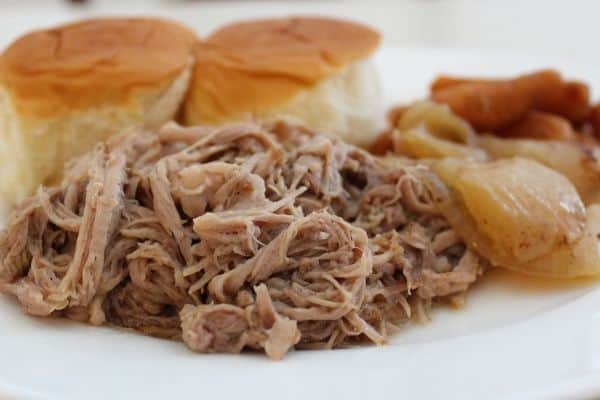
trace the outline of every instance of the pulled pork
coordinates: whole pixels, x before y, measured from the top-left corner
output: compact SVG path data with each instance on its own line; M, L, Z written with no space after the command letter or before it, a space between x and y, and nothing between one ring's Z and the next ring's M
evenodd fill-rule
M435 208L422 176L430 172L425 167L412 165L386 166L369 154L343 142L282 122L261 125L247 124L218 129L183 128L171 123L156 133L143 133L114 139L68 165L61 187L42 188L13 212L6 229L0 236L0 289L15 296L29 315L61 316L98 325L106 323L131 328L152 335L183 340L190 348L202 352L239 352L246 348L264 350L270 358L281 359L290 348L334 348L367 341L383 345L391 331L412 317L424 319L431 300L459 298L483 270L483 261L468 249Z

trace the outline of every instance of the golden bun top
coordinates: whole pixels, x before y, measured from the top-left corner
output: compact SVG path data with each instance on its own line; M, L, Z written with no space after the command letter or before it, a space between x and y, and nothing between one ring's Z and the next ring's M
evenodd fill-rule
M181 73L191 59L193 46L197 40L196 35L188 28L171 21L149 18L97 18L32 32L21 37L11 44L0 57L0 84L9 92L20 112L37 116L52 116L63 110L92 107L99 104L127 102L133 89L153 89L162 87Z
M311 88L320 81L333 75L352 62L369 57L376 49L381 41L378 32L362 24L337 19L318 17L293 17L282 19L267 19L231 24L216 31L196 48L196 64L185 108L184 117L187 123L219 123L231 119L240 114L258 112L281 104L303 90Z

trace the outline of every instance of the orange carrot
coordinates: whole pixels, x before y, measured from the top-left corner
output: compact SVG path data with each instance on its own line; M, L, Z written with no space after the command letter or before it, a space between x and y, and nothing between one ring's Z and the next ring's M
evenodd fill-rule
M393 130L391 129L385 131L378 136L372 144L369 149L372 154L379 155L383 155L394 150L393 136L392 135Z
M495 80L458 78L446 76L440 76L431 84L432 100L448 104L456 113L469 121L478 130L495 130L504 129L522 119L528 111L535 110L544 111L560 115L577 124L585 120L589 113L589 90L586 84L578 82L565 82L557 72L552 70L544 70L526 75L510 80Z
M536 106L537 109L548 112L560 115L568 119L574 123L580 123L586 119L590 112L589 97L589 89L587 85L580 82L571 81L573 82L565 82L560 90L552 96L541 98Z
M431 83L430 87L430 91L433 92L445 89L454 86L466 83L491 83L500 82L497 80L478 78L472 78L454 77L446 75L440 75Z
M592 107L589 116L589 123L591 126L591 130L595 137L599 139L600 139L600 103Z
M565 141L575 140L575 133L569 121L562 117L548 113L536 111L530 111L523 119L514 125L500 132L499 136L511 138L527 138L543 140L567 140Z
M501 81L478 81L453 85L432 93L432 99L438 102L448 104L454 112L468 121L479 131L495 131L507 128L521 119L542 99L555 95L562 88L562 79L557 72L548 70L526 75L513 80Z

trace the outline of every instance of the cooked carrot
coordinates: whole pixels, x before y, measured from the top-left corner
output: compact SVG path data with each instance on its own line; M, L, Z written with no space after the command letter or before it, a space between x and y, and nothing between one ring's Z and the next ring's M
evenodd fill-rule
M580 82L571 81L573 82L565 82L560 90L552 96L542 97L536 106L537 109L560 115L568 119L574 123L580 123L586 119L590 112L589 97L589 89L587 85Z
M552 70L545 70L526 75L510 80L496 80L457 78L446 76L440 76L431 84L432 100L447 103L455 112L468 120L479 130L495 130L505 128L523 118L526 112L532 110L545 111L560 115L577 124L585 120L589 113L589 90L586 84L578 82L565 82L557 72Z
M461 84L468 83L496 83L500 81L498 80L478 78L472 78L454 77L446 75L440 75L431 83L430 87L430 91L433 92L448 88L454 86Z
M477 131L496 131L506 128L522 119L535 105L542 98L552 96L562 87L562 81L560 75L554 71L542 71L520 77L514 80L485 82L481 81L459 84L442 89L432 93L432 99L438 102L448 104L455 113L464 118L473 125Z
M591 127L591 130L596 138L600 139L600 103L593 106L589 114L589 123Z
M465 77L458 77L446 75L440 75L431 83L430 88L431 92L433 92L468 83L495 84L519 81L524 82L530 81L539 84L541 79L543 81L547 84L555 84L557 88L561 83L565 83L559 73L552 69L546 69L544 70L540 70L514 78L504 79L496 79L477 77L473 78Z
M383 155L394 150L393 136L392 134L393 130L389 129L380 134L375 140L370 147L369 151L376 155Z
M564 140L566 141L575 140L575 133L569 121L562 117L548 113L536 111L530 111L523 119L512 126L500 132L499 136L511 138L527 138L543 140Z
M600 145L598 138L594 135L588 132L575 132L575 141L588 147L596 147Z

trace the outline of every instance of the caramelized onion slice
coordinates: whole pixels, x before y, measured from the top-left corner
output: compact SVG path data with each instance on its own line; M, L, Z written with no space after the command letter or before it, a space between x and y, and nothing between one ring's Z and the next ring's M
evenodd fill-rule
M583 237L572 246L562 246L555 251L545 256L532 261L521 266L518 270L522 270L532 275L545 276L556 278L570 278L596 275L600 273L600 251L598 239L600 232L600 205L592 205L587 210L587 224Z
M555 277L570 277L596 274L600 272L600 258L596 239L592 228L592 224L587 222L588 215L574 187L564 176L534 161L518 158L514 158L487 163L450 159L435 161L431 165L433 171L428 180L436 202L440 210L469 246L495 265L531 274ZM589 214L595 221L600 214L595 210Z
M527 158L537 161L559 172L568 178L574 185L585 204L589 204L600 201L600 157L599 150L573 142L557 141L544 141L525 139L503 139L488 135L482 135L478 141L480 147L493 159L509 158L516 156Z
M422 126L404 131L394 131L393 141L394 143L394 152L418 159L429 158L444 158L448 157L470 159L483 161L487 158L486 153L482 150L452 141L439 138L430 133Z
M424 126L429 133L437 138L459 143L470 145L475 142L475 132L467 122L453 113L447 105L434 103L430 101L422 101L414 104L405 111L403 113L396 127L400 132L421 126Z
M485 152L474 147L476 140L475 133L467 122L453 114L448 106L425 101L414 104L405 110L397 121L393 136L394 152L418 159L453 157L480 160L486 159Z

